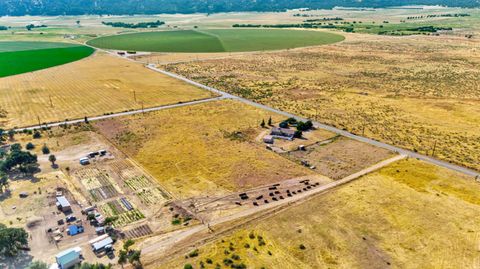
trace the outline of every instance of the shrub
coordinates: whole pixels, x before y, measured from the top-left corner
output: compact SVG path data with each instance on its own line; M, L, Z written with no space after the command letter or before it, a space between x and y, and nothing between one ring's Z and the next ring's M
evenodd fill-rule
M33 150L35 147L36 146L32 143L30 142L26 144L26 149L29 150Z
M193 266L190 264L185 264L184 267L184 269L193 269Z
M236 254L232 254L231 258L234 260L240 260L240 256Z
M212 259L208 258L206 260L207 265L208 264L212 264L213 263Z
M254 235L253 231L249 233L249 237L250 239L254 239L255 237L255 233Z
M247 242L244 246L246 248L250 248L250 246Z
M188 255L190 258L195 257L197 257L199 255L199 251L200 250L196 249L195 250L189 253Z
M50 152L50 151L47 145L45 143L44 146L42 148L42 153L46 155L51 153Z
M35 131L33 134L33 138L36 139L42 138L41 137L41 133L39 131Z
M301 250L305 250L307 248L302 244L300 244L299 247Z
M180 225L181 224L181 220L176 218L172 220L172 225Z

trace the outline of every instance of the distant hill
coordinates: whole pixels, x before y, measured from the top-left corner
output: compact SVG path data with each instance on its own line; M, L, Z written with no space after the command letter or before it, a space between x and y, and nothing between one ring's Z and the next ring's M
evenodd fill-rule
M9 15L15 16L28 15L70 15L93 14L113 14L117 15L132 14L184 13L212 13L236 11L281 11L286 9L301 8L332 8L336 6L353 7L383 7L405 5L440 5L462 7L476 7L480 6L480 0L0 0L0 16Z

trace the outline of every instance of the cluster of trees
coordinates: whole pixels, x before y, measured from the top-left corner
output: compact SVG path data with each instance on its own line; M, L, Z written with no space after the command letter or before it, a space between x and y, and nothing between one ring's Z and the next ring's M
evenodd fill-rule
M123 28L156 28L160 26L165 24L165 22L163 21L158 20L154 22L146 22L134 23L114 22L102 22L102 24L109 26Z
M407 17L407 20L420 19L427 18L431 18L448 17L467 17L472 15L465 13L455 13L453 14L433 14L417 16L411 16Z
M98 0L94 1L86 0L24 0L20 1L4 0L0 0L0 16L7 15L15 16L32 15L72 15L95 14L153 14L168 13L172 14L177 13L212 13L242 11L258 11L256 12L271 11L280 12L289 9L307 8L314 9L328 9L340 6L345 7L369 7L376 8L393 6L412 5L438 5L462 7L478 7L480 4L477 0L365 0L361 1L355 0L298 0L294 1L288 0L200 0L178 0L177 1L165 0L135 1L127 0Z
M340 21L344 20L343 18L339 17L335 17L331 18L327 18L313 19L308 19L303 22L314 22L325 21L323 22L328 21Z
M0 223L0 256L14 256L18 254L19 250L26 249L28 246L28 235L26 231L22 228L8 228L4 225Z
M26 29L29 31L35 28L44 28L48 27L45 25L38 25L30 24L26 26Z
M127 263L127 262L134 266L134 268L142 268L142 265L140 260L141 252L140 250L134 250L129 248L134 245L135 242L132 240L128 240L124 242L123 248L119 253L119 257L118 262L123 268L123 265Z
M20 144L17 143L10 146L10 150L7 152L3 152L3 157L0 161L0 171L6 173L11 172L17 170L23 173L28 174L32 174L38 169L37 156L28 151L23 151Z
M5 26L1 26L0 24L0 31L8 30L9 28Z

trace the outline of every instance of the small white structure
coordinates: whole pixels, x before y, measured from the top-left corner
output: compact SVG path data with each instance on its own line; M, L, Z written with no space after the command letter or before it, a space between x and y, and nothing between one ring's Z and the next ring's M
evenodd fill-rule
M82 259L81 248L79 247L75 247L61 252L55 256L57 265L58 265L58 268L62 269L66 269L75 267L76 265L81 263Z
M61 212L66 212L71 211L71 205L67 199L66 200L65 196L59 196L57 197L56 198L57 202L56 204L59 210L63 211Z
M274 137L270 135L266 135L265 137L264 135L263 142L269 144L274 144Z
M88 157L85 157L80 159L80 164L82 165L86 165L90 164L90 161Z
M95 241L92 243L91 244L92 250L95 254L96 253L103 251L107 246L111 246L113 243L113 241L111 237L107 235L105 236L106 235L98 237L96 238L99 240L94 241L95 239L89 242Z

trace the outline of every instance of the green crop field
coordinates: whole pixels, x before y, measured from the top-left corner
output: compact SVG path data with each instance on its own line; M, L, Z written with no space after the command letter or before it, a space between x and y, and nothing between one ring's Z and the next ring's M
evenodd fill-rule
M40 42L0 42L0 77L4 77L43 69L67 63L81 59L92 54L94 50L89 47L64 43Z
M231 52L254 51L287 49L291 48L309 46L328 44L338 42L344 39L342 35L331 33L315 31L272 29L218 29L214 30L190 30L176 31L148 32L102 37L88 41L89 45L101 48L109 49L158 52L196 52L200 53L213 52Z

